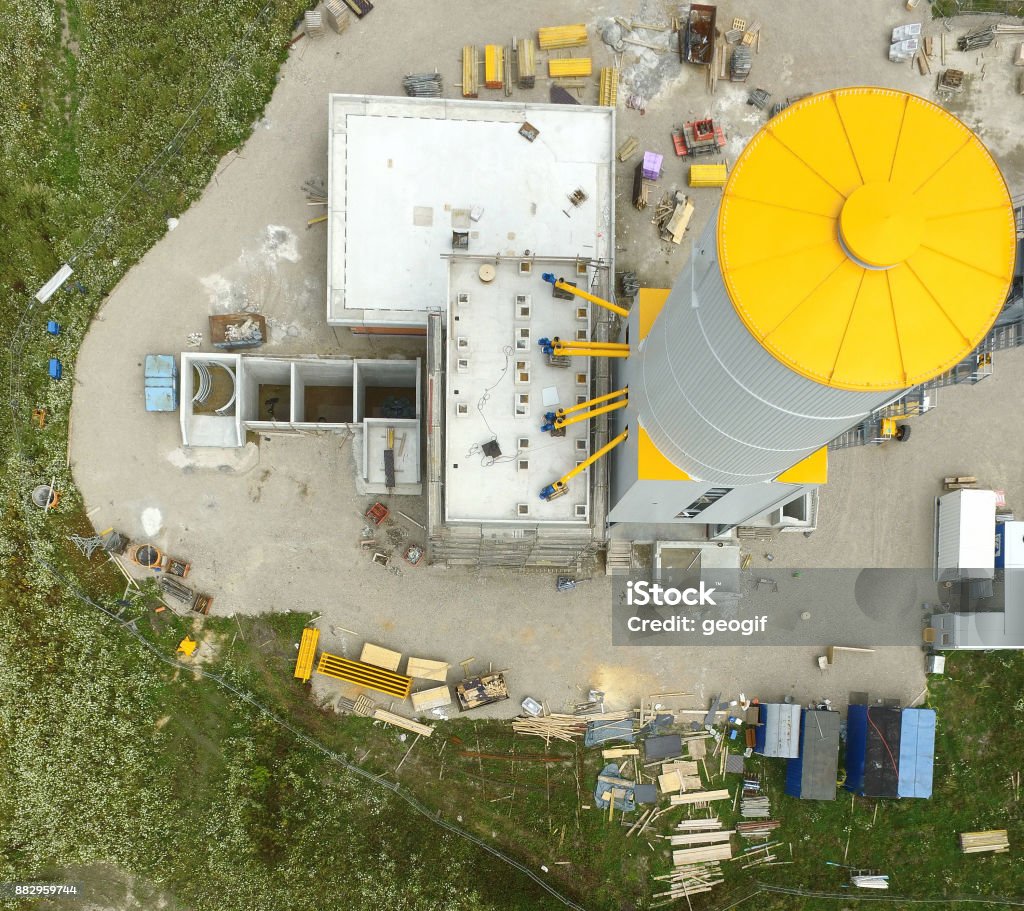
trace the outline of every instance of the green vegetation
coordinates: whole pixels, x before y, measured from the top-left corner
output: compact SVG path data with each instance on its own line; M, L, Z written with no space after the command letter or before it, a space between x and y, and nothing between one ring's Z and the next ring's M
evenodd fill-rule
M258 19L259 3L186 0L180 4L5 0L0 11L0 217L6 235L0 267L0 335L9 343L3 378L18 370L13 413L5 408L0 452L0 881L39 876L84 881L92 892L120 902L130 886L141 905L247 911L266 908L525 909L558 907L557 900L472 843L430 822L388 789L346 769L344 761L399 784L428 808L513 856L594 911L648 906L653 876L668 869L667 853L654 839L626 839L625 829L588 810L600 754L558 742L546 751L557 763L535 761L545 748L536 738L513 738L507 725L459 719L416 745L393 729L320 709L290 677L295 642L305 618L293 614L243 621L209 618L200 635L217 649L206 669L321 743L306 741L221 685L163 662L192 624L151 610L142 598L123 605L123 580L97 557L89 564L67 544L67 534L89 532L66 465L67 422L76 349L102 297L204 187L219 156L244 141L270 94L300 0L277 1ZM826 806L781 799L782 763L765 767L795 863L761 871L757 879L835 892L844 877L823 867L826 858L877 867L893 875L894 891L906 896L1017 895L1023 890L1012 856L961 858L956 849L957 830L1006 826L1014 845L1024 844L1020 796L1010 789L1024 721L1024 665L1017 655L957 656L932 695L941 722L934 800L879 803L845 799ZM730 866L728 883L697 907L720 907L755 892L754 877ZM73 280L47 305L32 307L32 293L78 250ZM46 515L25 505L29 489L52 478L65 494L60 510ZM812 908L838 904L760 894L746 908ZM135 626L138 636L74 596L75 586ZM62 357L69 380L50 384L44 370L49 356ZM31 424L32 407L46 405L50 417L44 431ZM51 316L65 327L56 341L42 331ZM467 756L462 753L518 754L518 761Z
M932 0L932 14L934 18L943 18L963 14L997 13L1014 16L1024 16L1024 4L1016 0Z

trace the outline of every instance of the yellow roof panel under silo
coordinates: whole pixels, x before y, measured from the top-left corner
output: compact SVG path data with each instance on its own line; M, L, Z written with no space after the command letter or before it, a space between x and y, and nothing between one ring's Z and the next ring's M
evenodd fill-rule
M965 125L940 107L908 93L874 88L843 88L808 97L776 116L752 139L735 165L724 190L718 225L718 250L724 281L738 315L755 338L777 359L801 375L832 387L860 391L906 388L932 378L955 366L979 344L1002 307L1013 272L1016 242L1014 212L1003 177L987 149Z

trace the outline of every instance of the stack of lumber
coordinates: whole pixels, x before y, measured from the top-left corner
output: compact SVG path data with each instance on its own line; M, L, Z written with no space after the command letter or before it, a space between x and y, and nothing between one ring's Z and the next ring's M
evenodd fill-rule
M319 38L324 35L323 16L321 12L317 10L310 10L305 12L304 17L305 34L310 38Z
M381 709L376 709L371 716L375 719L427 737L431 736L433 728L428 726Z
M592 58L573 58L557 58L548 60L549 78L562 78L585 77L592 75Z
M407 661L406 675L410 677L445 682L447 678L447 674L449 667L448 663L434 660L418 658L410 656Z
M722 829L722 823L717 816L704 818L684 820L678 823L676 827L677 830L691 831L712 830L718 830Z
M619 71L617 67L603 67L600 72L599 95L599 106L615 107L617 102L617 88L619 77Z
M699 805L718 800L728 800L731 796L728 790L724 789L719 790L697 791L671 795L670 800L671 805L675 806L682 805Z
M473 46L463 46L462 94L463 98L477 98L479 89L479 58L477 48Z
M654 892L652 898L664 900L658 904L666 904L677 899L708 892L715 886L723 882L721 867L717 861L691 864L677 866L672 873L654 877L655 880L665 882L668 890Z
M696 761L674 761L662 763L662 773L658 777L659 792L663 794L684 791L688 792L702 789L702 785Z
M725 164L711 164L709 165L691 165L689 173L689 187L723 187L727 178L727 168Z
M504 84L504 47L500 45L486 45L484 66L485 74L485 87L491 89L502 89Z
M964 854L989 852L994 853L1005 853L1009 852L1008 830L987 830L985 831L961 833L959 837L961 849Z
M680 244L694 213L694 205L688 201L676 203L674 210L664 226L663 239L668 240L676 244Z
M348 28L350 21L349 11L342 6L341 0L324 0L323 9L323 16L327 23L335 32L339 34L343 32Z
M580 737L585 734L587 726L587 719L559 713L540 717L520 716L513 720L512 725L513 729L516 733L542 737L548 745L553 740L558 740L570 742L576 737Z
M770 832L779 827L780 823L778 820L766 819L762 821L740 822L736 823L736 831L741 837L749 839L762 838L769 836Z
M745 818L759 818L768 819L771 814L769 797L763 796L754 796L750 797L744 796L741 801L740 808L741 816Z
M520 88L531 89L535 87L536 66L536 49L534 40L530 38L519 39L516 45L516 67L518 84Z
M575 24L566 26L538 28L538 38L540 49L549 50L585 46L588 41L586 24Z
M732 858L732 849L730 843L723 843L672 851L673 863L676 867L711 861L727 860Z
M667 836L673 846L710 844L726 842L730 842L732 835L736 834L734 830L723 830L719 831L688 832Z

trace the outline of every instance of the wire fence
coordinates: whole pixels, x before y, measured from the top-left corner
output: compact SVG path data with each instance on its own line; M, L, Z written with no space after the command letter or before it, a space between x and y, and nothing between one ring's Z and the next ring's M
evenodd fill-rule
M934 0L933 7L933 14L938 17L948 17L960 15L972 15L990 13L1019 17L1024 16L1024 3L1019 0Z

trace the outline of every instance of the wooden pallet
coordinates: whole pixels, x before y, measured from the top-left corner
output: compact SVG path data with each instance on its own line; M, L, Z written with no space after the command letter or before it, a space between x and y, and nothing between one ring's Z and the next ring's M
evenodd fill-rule
M587 45L588 39L586 24L575 24L566 26L538 28L538 39L540 48L544 50L561 49Z
M463 46L463 63L462 94L463 98L477 98L479 90L479 58L477 48L473 46Z
M619 77L619 71L617 67L605 67L601 69L600 77L599 102L600 106L615 107L617 103L617 89Z

